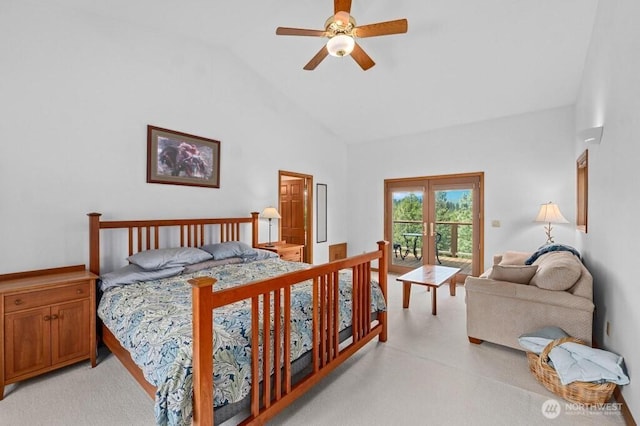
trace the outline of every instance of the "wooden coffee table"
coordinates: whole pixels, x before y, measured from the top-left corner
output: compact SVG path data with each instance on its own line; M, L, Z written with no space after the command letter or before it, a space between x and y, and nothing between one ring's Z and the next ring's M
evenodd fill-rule
M451 296L455 296L456 288L456 283L455 276L461 269L436 265L423 265L423 266L409 272L397 278L397 281L403 282L403 308L408 308L410 299L411 285L416 284L425 286L429 289L433 289L432 294L432 314L437 316L437 296L436 298L437 288L447 282L449 282Z

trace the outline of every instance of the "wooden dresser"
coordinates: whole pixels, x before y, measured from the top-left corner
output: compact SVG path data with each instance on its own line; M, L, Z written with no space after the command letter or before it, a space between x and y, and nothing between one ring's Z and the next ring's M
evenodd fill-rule
M94 368L96 364L96 348L95 293L97 276L85 270L84 264L66 267L0 275L0 401L4 396L5 385L26 379L74 363L88 359Z
M284 260L298 262L302 262L303 258L303 253L304 247L303 245L287 243L283 241L275 242L270 248L267 244L259 244L257 247L261 249L268 250L276 253Z

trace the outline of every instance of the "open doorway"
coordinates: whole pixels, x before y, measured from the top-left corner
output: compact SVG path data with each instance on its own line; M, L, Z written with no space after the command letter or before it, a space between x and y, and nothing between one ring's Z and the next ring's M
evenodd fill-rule
M311 175L279 170L279 210L281 217L279 224L279 240L294 244L299 244L304 246L302 259L305 263L313 263L313 234L312 236L313 224L313 178Z

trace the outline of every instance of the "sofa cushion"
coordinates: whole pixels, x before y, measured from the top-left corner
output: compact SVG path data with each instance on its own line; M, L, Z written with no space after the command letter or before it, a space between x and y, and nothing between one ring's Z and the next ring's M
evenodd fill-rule
M526 260L531 256L531 253L514 251L507 251L502 255L502 259L499 264L502 265L524 265Z
M528 284L538 269L538 265L531 265L527 266L523 265L504 265L501 264L493 266L491 271L487 277L492 280L511 282L521 284Z
M581 273L581 264L579 258L568 252L551 252L541 256L533 263L539 268L529 283L540 288L551 290L564 291L570 289L577 281L580 277Z

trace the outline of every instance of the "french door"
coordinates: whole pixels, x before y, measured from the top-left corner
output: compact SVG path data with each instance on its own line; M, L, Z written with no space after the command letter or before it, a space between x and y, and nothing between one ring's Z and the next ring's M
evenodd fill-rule
M431 264L456 267L461 269L457 279L462 282L467 275L479 275L483 262L483 230L482 226L483 204L483 173L395 179L385 180L385 239L391 242L391 250L389 258L389 272L404 273L425 264Z

